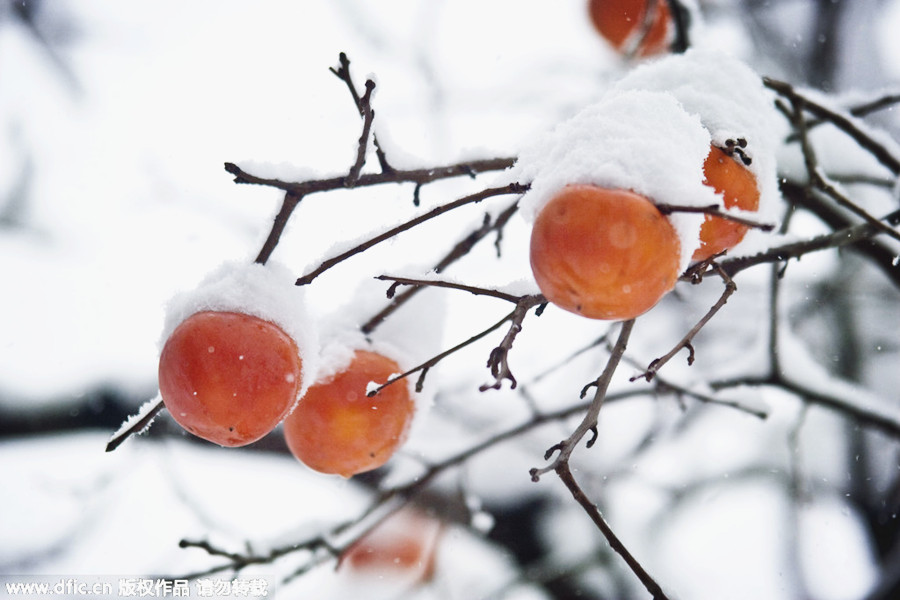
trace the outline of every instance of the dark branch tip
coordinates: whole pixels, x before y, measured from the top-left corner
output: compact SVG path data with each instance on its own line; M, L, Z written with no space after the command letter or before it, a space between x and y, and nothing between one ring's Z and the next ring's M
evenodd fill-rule
M592 425L589 430L591 434L591 438L586 442L586 448L591 449L596 442L599 436L598 429L596 425Z

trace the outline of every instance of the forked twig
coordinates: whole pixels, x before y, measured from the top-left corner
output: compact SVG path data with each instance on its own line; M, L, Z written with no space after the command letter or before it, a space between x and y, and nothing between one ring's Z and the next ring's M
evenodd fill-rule
M653 360L644 372L630 378L632 382L642 378L649 382L661 368L683 349L687 349L689 353L687 361L689 366L693 364L695 356L692 340L717 312L726 304L729 297L735 292L737 288L734 282L716 262L712 261L709 267L721 277L725 285L722 295L716 302L698 322L667 354ZM694 283L699 283L699 277Z
M624 545L606 521L596 504L591 501L575 480L569 465L570 456L579 443L589 433L593 434L588 443L589 447L596 441L599 412L605 401L609 384L624 354L634 323L634 319L624 322L607 364L602 373L592 385L595 389L595 393L587 411L578 427L568 438L548 449L544 455L547 460L557 454L551 464L542 468L533 468L530 472L533 481L538 482L543 474L554 471L575 499L582 507L601 532L611 547L625 562L655 600L668 600L666 594L654 579Z
M505 186L490 188L463 197L455 201L439 206L424 214L420 215L369 239L340 254L325 260L317 267L303 276L297 279L296 285L300 286L309 284L320 275L341 262L399 234L450 211L460 207L479 202L487 198L508 194L523 194L530 186L517 183L513 183Z

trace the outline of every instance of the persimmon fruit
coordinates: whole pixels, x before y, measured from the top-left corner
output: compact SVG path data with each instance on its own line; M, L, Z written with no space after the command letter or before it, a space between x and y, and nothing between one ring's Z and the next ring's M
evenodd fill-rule
M339 568L361 575L369 575L382 576L390 573L404 578L414 583L426 583L433 579L435 573L437 549L443 530L443 524L437 519L430 517L418 509L405 507L390 516L369 531L342 553L339 562Z
M333 376L311 386L284 422L284 435L289 448L293 455L313 470L347 477L379 467L386 463L405 440L415 409L408 385L403 382L385 387L373 397L367 397L369 383L383 384L393 375L402 372L397 362L383 355L366 350L357 350L348 366Z
M752 172L727 152L713 145L703 166L705 178L704 183L714 189L716 193L723 196L723 204L726 209L738 208L747 211L757 211L759 207L760 195L756 179ZM733 247L742 240L749 227L736 222L711 215L707 215L700 229L700 244L691 257L695 260L706 260L714 255Z
M588 10L591 21L598 33L620 52L629 51L629 44L636 42L635 55L645 57L663 53L667 50L669 29L672 20L667 0L589 0ZM645 25L648 10L652 2L656 2L649 26Z
M552 303L568 311L594 319L630 319L646 312L674 287L679 274L680 254L680 239L672 225L648 198L627 190L609 189L593 185L566 185L539 211L532 230L530 244L530 262L535 279L543 295Z
M257 317L237 312L202 311L191 315L176 327L165 343L160 356L158 373L160 393L166 407L174 419L186 430L206 440L228 447L243 446L262 438L281 422L295 402L301 386L302 361L295 341L277 325Z

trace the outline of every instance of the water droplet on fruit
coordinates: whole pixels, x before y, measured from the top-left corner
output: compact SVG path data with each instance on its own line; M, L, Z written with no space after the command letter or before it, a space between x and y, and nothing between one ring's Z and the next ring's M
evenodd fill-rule
M208 350L208 352L212 354L213 353L215 352L215 347L213 346L209 346L207 350Z
M285 381L289 383L293 383L296 379L294 374L292 373L287 373L285 376Z
M240 360L244 360L244 355L239 355L238 359Z
M630 294L632 290L631 286L626 284L622 286L622 292L625 294Z

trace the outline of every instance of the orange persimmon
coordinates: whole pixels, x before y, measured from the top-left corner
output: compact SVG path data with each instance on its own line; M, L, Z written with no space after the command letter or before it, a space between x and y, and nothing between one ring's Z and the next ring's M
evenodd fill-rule
M414 413L415 405L406 382L389 385L372 397L367 396L369 383L383 384L392 376L401 372L399 365L393 360L375 352L358 349L348 366L331 377L312 385L284 422L284 435L289 448L296 458L314 470L346 477L374 469L386 463L405 439Z
M725 209L737 208L747 211L757 211L759 207L760 194L754 174L737 160L718 147L712 146L704 164L705 184L713 188L717 194L722 194ZM718 217L707 215L700 229L700 245L693 253L693 260L704 260L718 253L733 247L742 240L748 228L744 225Z
M294 405L301 386L302 364L295 341L277 325L257 317L237 312L204 311L193 314L176 327L165 343L160 356L158 374L160 392L166 407L176 422L194 435L224 446L242 446L258 440L277 426Z
M649 199L630 191L580 184L563 187L538 213L531 233L530 258L533 274L542 293L550 302L570 312L596 319L630 319L650 310L675 284L679 275L680 240L674 228Z
M628 50L629 43L637 43L635 50L636 56L649 56L665 52L667 48L669 26L671 19L668 3L664 0L589 0L588 11L593 27L614 47L621 52ZM645 24L648 9L654 1L653 13L650 17L650 23Z
M382 576L389 574L394 574L416 583L426 583L432 579L435 573L437 548L443 529L443 524L437 519L428 516L421 511L410 507L404 507L377 525L349 547L340 557L339 566L356 574Z

